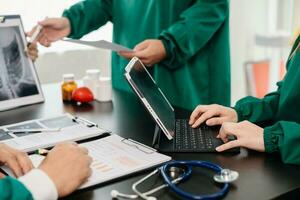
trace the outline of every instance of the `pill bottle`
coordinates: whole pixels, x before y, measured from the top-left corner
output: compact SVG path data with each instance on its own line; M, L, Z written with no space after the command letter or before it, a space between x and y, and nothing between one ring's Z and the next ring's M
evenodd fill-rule
M75 89L77 89L77 85L74 79L74 74L64 74L63 77L63 82L61 86L62 96L62 100L65 102L71 102L72 100L72 94Z
M112 90L111 77L100 77L99 82L99 83L96 87L95 99L101 102L105 102L112 101Z
M87 87L91 90L94 95L95 95L97 85L99 84L100 70L96 69L90 69L86 71L86 75L83 79L83 85Z

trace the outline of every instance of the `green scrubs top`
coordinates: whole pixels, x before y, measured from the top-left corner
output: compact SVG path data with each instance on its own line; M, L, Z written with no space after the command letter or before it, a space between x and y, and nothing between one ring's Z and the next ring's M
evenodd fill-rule
M9 177L5 177L7 178L0 179L0 199L3 200L33 200L33 198L31 194L22 183L15 179Z
M287 63L287 73L282 81L278 83L278 87L277 91L267 95L262 99L251 97L247 97L241 100L236 104L235 108L238 114L239 121L248 120L260 125L263 124L264 130L264 138L265 150L270 153L275 152L280 152L283 162L294 164L300 164L300 49L296 53ZM300 35L295 42L292 52L293 52L300 42Z
M90 32L97 29L110 20L113 24L113 41L131 48L146 39L161 39L167 51L167 58L155 66L151 71L155 79L159 86L173 105L192 110L199 104L205 104L216 103L224 105L230 105L230 63L229 40L229 6L228 0L84 0L74 5L69 9L64 11L63 15L69 19L71 24L71 33L69 37L77 39ZM112 81L113 87L119 89L127 91L132 91L124 78L124 69L129 61L113 53L112 56Z

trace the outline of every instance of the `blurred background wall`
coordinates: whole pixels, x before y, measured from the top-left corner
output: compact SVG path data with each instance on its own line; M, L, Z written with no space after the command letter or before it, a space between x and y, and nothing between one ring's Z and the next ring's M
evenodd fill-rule
M292 40L300 26L300 10L300 1L294 0L230 0L230 25L232 88L232 105L238 99L246 95L251 94L255 95L256 88L262 84L260 80L264 80L264 77L269 77L268 81L264 83L266 90L274 89L275 85L274 80L281 79L277 74L281 63L285 61L288 55ZM62 73L74 73L77 79L83 78L86 69L95 68L99 68L104 76L110 76L110 53L111 52L63 42L57 42L49 48L39 47L40 56L36 63L37 70L42 83L48 83L61 81ZM1 0L0 14L21 14L25 28L28 31L40 20L46 17L53 17L60 16L64 9L79 1L77 0ZM112 23L107 23L106 25L86 36L82 39L89 40L96 40L103 39L111 41L112 37ZM258 66L267 66L269 70L263 70L259 73L260 79L256 79L257 72L251 70ZM248 67L248 74L245 68L247 63L250 63Z

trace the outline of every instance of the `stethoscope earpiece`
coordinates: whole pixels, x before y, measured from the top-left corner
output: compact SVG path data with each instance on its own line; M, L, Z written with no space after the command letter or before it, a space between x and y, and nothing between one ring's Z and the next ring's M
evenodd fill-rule
M138 195L131 194L133 195L125 194L121 193L116 190L112 190L111 193L111 197L114 199L123 198L130 199L134 199L138 198Z
M110 193L112 198L118 198L119 192L115 190L112 190L111 193Z
M148 200L157 200L157 198L152 196L151 196L146 199Z

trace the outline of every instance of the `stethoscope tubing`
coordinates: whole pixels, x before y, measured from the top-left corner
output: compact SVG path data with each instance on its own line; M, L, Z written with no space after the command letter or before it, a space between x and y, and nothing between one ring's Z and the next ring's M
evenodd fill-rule
M191 161L171 161L156 169L155 170L139 180L132 185L132 189L135 195L131 195L119 193L119 197L131 199L135 199L139 197L146 200L151 199L157 199L151 195L154 193L167 187L173 192L179 196L185 199L192 200L211 200L220 198L226 195L229 189L229 183L223 183L223 187L217 192L212 194L204 195L196 195L188 193L176 186L176 184L181 183L187 180L191 177L192 173L192 167L199 167L206 168L212 170L217 173L220 173L223 168L216 164L210 162L204 161L193 160ZM150 190L145 192L140 192L136 187L157 173L160 173L165 183ZM171 167L180 168L178 169L183 169L183 173L173 180L168 173Z
M210 162L202 161L171 161L162 166L160 169L161 174L164 180L168 186L170 190L171 190L178 195L186 199L193 200L210 200L222 197L223 196L227 193L229 189L229 185L228 183L224 183L224 185L221 190L213 194L203 195L194 195L186 192L176 186L172 181L167 172L172 167L187 167L185 166L194 167L202 167L210 169L218 173L220 173L222 169L220 166Z
M144 199L146 199L150 197L148 196L154 193L167 187L168 187L168 184L166 183L156 187L149 191L145 192L140 192L137 188L137 186L152 176L160 172L161 172L162 167L158 168L146 176L136 182L132 185L132 190L140 197ZM172 184L176 184L180 182L184 181L190 177L192 173L192 168L188 166L187 166L182 175L181 175L177 178L173 180L171 180Z

